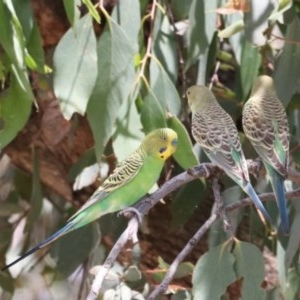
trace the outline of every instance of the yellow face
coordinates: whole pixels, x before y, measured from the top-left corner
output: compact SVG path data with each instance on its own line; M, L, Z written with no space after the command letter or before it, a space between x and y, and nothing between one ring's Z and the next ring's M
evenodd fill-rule
M173 130L169 128L161 128L153 131L146 136L144 140L144 148L149 155L154 155L163 160L165 160L168 158L176 151L178 142L178 138L177 133Z

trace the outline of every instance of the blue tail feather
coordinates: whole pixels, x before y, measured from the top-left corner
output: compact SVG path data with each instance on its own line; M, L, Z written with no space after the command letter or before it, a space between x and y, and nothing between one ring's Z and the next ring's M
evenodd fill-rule
M287 211L285 195L284 186L284 178L279 174L275 171L271 173L273 174L271 175L270 173L271 183L271 184L275 193L277 204L279 211L281 222L283 224L281 224L283 232L285 235L289 235L290 231L290 228L288 215Z
M263 204L256 193L250 182L247 182L243 187L245 192L246 192L263 215L267 222L268 221L271 225L272 223L271 219L265 208Z
M12 262L1 269L1 271L3 271L9 268L17 263L35 252L40 249L51 243L58 238L71 231L74 224L75 223L69 222L62 228L40 243L26 252L21 256L17 259Z

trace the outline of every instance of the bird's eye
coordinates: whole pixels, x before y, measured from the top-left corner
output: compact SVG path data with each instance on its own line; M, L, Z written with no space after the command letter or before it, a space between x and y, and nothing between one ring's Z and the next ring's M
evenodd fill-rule
M165 141L167 140L166 136L162 136L162 140Z

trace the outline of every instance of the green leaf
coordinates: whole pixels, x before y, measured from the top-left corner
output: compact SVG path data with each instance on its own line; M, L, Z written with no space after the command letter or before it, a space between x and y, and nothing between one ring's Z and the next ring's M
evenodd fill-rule
M237 273L237 278L243 278L242 291L242 298L246 300L258 299L264 299L264 292L261 286L265 276L264 271L264 260L261 252L256 246L246 242L236 241L234 249L233 254L236 260L235 268Z
M13 9L9 9L12 12L14 8L15 13L12 13L13 17L14 17L15 27L20 27L17 30L20 42L23 47L25 62L27 67L33 70L37 70L44 73L44 50L42 46L42 41L36 21L34 18L30 1L16 0L12 0L13 5Z
M287 274L285 266L285 262L286 252L284 248L278 239L276 246L276 251L277 265L278 275L279 281L281 286L284 287L286 286L287 278Z
M184 263L180 263L174 275L174 279L181 278L189 275L192 274L192 273L194 269L194 265L192 263L188 262L182 262Z
M216 15L215 11L217 7L217 0L203 1L193 0L193 1L190 7L189 16L189 29L187 34L188 52L188 59L186 64L186 69L191 65L199 58L200 54L204 54L208 51L208 47L211 41L216 30ZM204 63L204 69L206 64L206 60ZM203 74L207 73L204 70Z
M99 59L98 62L98 72L97 83L90 99L87 110L87 116L92 129L95 142L96 156L99 162L105 146L112 134L117 116L118 118L119 109L129 96L132 83L135 77L134 68L134 50L129 39L123 29L112 19L108 19L106 26L100 38L97 51Z
M40 72L44 72L46 71L44 65L45 64L44 51L42 45L42 39L39 30L38 26L35 20L33 22L33 27L30 35L28 39L27 46L28 52L34 61L36 68L32 68L30 69L37 70Z
M92 0L83 0L81 1L85 4L89 11L90 15L94 18L96 22L100 24L101 20L100 16L94 5L91 1Z
M299 272L297 268L294 268L290 270L288 274L287 283L283 290L284 290L284 292L281 296L285 297L282 299L290 299L295 300L299 299L299 293L300 279Z
M261 56L259 52L259 48L258 47L254 47L254 45L246 41L245 41L243 45L242 52L240 68L241 76L241 83L243 94L243 99L245 99L249 94L253 84L254 80L258 75L259 70L261 63Z
M173 83L166 72L161 65L157 60L152 58L150 64L150 85L155 96L160 101L161 105L165 110L165 111L170 112L175 115L179 114L181 107L181 101L177 91Z
M193 150L193 146L190 139L189 135L186 129L180 121L176 116L172 116L167 119L167 125L176 132L177 132L178 136L178 146L176 151L173 155L173 157L182 168L186 170L190 168L199 164L199 162L198 158Z
M290 236L288 242L285 255L285 267L286 271L290 267L295 255L299 249L300 238L299 234L300 230L300 204L297 200L291 203L295 209L295 213L293 218L293 222L291 228Z
M39 217L42 209L43 200L41 183L39 177L39 173L38 156L37 156L35 148L32 148L32 152L33 172L32 189L30 203L30 210L27 218L26 225L24 231L27 232L31 230L34 224L35 224Z
M1 22L0 31L0 43L7 56L10 60L11 66L11 71L14 75L17 83L24 92L24 95L26 92L26 98L29 97L34 102L34 98L25 67L24 56L24 38L22 35L21 25L16 17L12 15L7 6L3 1L0 1L0 18ZM0 146L1 149L1 143Z
M242 58L242 56L243 46L245 42L245 31L243 30L241 31L237 31L233 36L232 34L229 38L230 44L231 46L237 62L240 66ZM228 16L224 19L226 28L231 26L232 24L239 23L244 23L241 15L239 14L232 14Z
M97 77L97 63L96 40L92 24L92 19L89 14L86 16L79 20L74 28L70 28L60 41L56 48L54 55L54 65L55 69L54 76L54 91L59 100L61 110L65 118L69 120L75 111L84 116L86 110L87 104L94 88ZM72 57L70 57L70 51L72 48Z
M238 32L242 31L245 27L244 21L242 20L237 20L228 26L218 32L218 37L221 38L228 38L237 33Z
M13 75L11 78L11 86L0 94L0 151L9 143L13 140L18 133L25 125L29 117L31 110L31 106L32 104L30 95L24 92L17 82L16 78Z
M189 13L189 9L192 2L192 0L184 0L186 1L178 0L171 0L171 9L174 16L176 20L182 20L187 19Z
M56 269L62 276L67 277L73 273L77 267L85 261L98 244L100 239L100 234L98 222L94 222L84 227L80 228L77 230L69 233L58 240L53 246L50 251L51 255L54 256L57 262Z
M279 0L279 1L278 5L268 19L269 19L269 21L273 23L277 21L277 20L281 18L282 14L286 11L292 6L293 2L292 0Z
M178 67L178 58L177 52L178 46L175 34L171 24L167 15L163 14L161 10L158 10L155 16L153 31L153 41L152 54L158 59L160 67L166 73L165 76L169 78L173 83L177 83ZM151 70L150 72L150 79L151 77Z
M122 27L131 43L132 46L137 53L138 49L138 35L140 31L141 15L141 5L139 0L127 0L125 1L119 1L115 7L112 14L112 18L117 21L118 24Z
M69 22L70 22L71 26L74 26L79 19L80 15L80 13L78 7L81 3L80 0L63 0L63 2L67 17Z
M157 128L167 127L166 126L165 115L160 103L156 97L152 92L153 91L148 91L148 93L145 98L144 101L141 112L141 121L146 134L153 130Z
M171 225L173 228L179 226L183 224L189 219L201 200L204 199L204 187L203 183L199 180L195 180L186 184L179 189L176 193L172 195L172 221Z
M141 279L142 278L142 274L141 273L137 267L133 265L128 268L124 274L124 277L125 281L131 282L135 282Z
M297 88L298 82L300 75L300 59L294 59L300 57L300 43L292 43L286 42L281 54L278 59L276 63L276 67L274 75L274 80L277 93L278 96L285 106L287 105L295 92ZM289 41L295 41L299 39L300 23L299 19L295 14L292 20L288 25L286 32L285 39Z
M194 299L200 300L215 299L219 299L225 293L227 286L234 282L236 278L234 270L234 257L230 251L231 243L227 242L217 247L213 248L203 255L199 259L196 264L192 278L193 292Z
M249 11L244 13L245 35L248 41L253 44L260 45L264 45L266 42L266 38L263 34L268 27L268 17L274 9L274 3L270 1L253 0L249 2Z
M131 98L126 102L124 102L120 109L119 114L116 121L116 130L113 136L113 146L114 152L117 157L120 162L130 154L139 146L141 142L144 137L144 133L142 131L142 124L140 119L140 115L137 110L135 103ZM126 147L123 146L126 145Z
M31 34L34 25L34 21L32 9L32 5L30 1L16 0L10 0L5 3L11 2L11 6L15 12L14 17L17 18L21 28L25 40L28 40Z

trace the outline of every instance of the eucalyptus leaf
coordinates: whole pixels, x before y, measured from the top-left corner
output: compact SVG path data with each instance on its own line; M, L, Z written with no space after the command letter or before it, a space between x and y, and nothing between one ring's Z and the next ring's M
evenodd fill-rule
M187 35L188 51L188 59L186 64L186 69L196 61L200 56L200 54L205 54L216 30L216 11L218 1L214 0L206 1L193 0L193 1L190 7L189 16L189 27ZM207 62L202 61L203 67L205 68ZM203 69L203 74L205 74L207 70Z
M166 124L164 111L161 105L155 95L154 95L150 90L144 99L144 101L141 112L141 121L143 125L143 127L146 133L148 133L153 130L157 128L161 128L166 127Z
M217 247L211 249L206 253L200 257L195 266L194 272L192 277L193 291L194 299L200 300L215 299L219 299L225 293L227 286L236 280L236 277L234 269L235 258L234 257L230 250L231 243L227 242Z
M82 3L84 3L88 9L88 10L90 14L95 20L96 22L100 24L101 19L99 14L91 0L82 0Z
M261 56L259 52L259 49L252 44L247 41L245 41L243 45L242 52L240 68L241 76L242 93L244 101L246 101L246 98L249 94L253 84L254 80L258 75L259 70L261 63Z
M142 124L140 119L140 115L137 110L135 103L136 102L130 99L123 103L120 109L119 114L116 121L116 130L113 136L113 144L114 152L120 162L130 154L139 146L145 134L142 131ZM126 145L126 147L123 146Z
M178 59L177 50L178 46L173 27L170 23L169 18L167 14L163 14L161 10L158 10L155 16L153 31L153 43L152 52L155 57L159 60L161 69L167 74L165 76L171 80L173 84L177 82L178 66ZM151 72L150 77L151 79Z
M268 26L268 18L273 11L275 7L275 0L267 1L253 0L249 2L250 7L248 11L244 13L245 33L247 39L250 43L258 45L264 45L266 42L266 37L263 35Z
M140 30L141 14L141 5L139 0L128 0L124 1L119 1L115 7L112 14L112 18L120 25L125 32L128 38L131 42L132 48L133 46L134 51L138 52L138 35Z
M174 158L181 167L186 170L199 164L200 163L198 159L198 158L193 150L193 146L190 138L188 133L186 129L180 121L176 116L170 116L167 120L167 125L172 129L178 134L178 146L176 151L173 155Z
M233 254L236 260L235 267L237 274L238 278L243 278L242 289L242 298L246 300L258 299L264 299L264 292L261 286L264 279L265 274L264 269L264 260L261 252L256 246L246 242L236 241L234 249Z
M244 21L242 20L237 20L228 26L223 29L219 31L218 36L220 38L228 38L237 33L238 32L242 31L245 27Z
M11 81L11 86L0 94L0 151L9 143L13 140L18 133L25 125L29 117L31 110L32 103L31 98L19 85L16 78L12 74Z
M203 183L199 179L194 181L190 182L179 188L177 192L172 194L172 221L171 225L174 227L180 226L186 222L191 216L195 209L204 198L205 196Z
M97 222L90 223L86 226L73 231L62 237L55 243L51 249L51 253L55 258L56 262L56 269L62 276L67 277L72 274L78 266L84 262L92 252L95 248L98 243L100 238L99 227Z
M165 111L169 112L175 115L179 114L181 106L181 101L177 91L174 85L169 76L162 66L156 59L152 58L150 64L150 85L154 94L161 104Z
M281 54L278 59L276 63L276 67L274 75L274 80L277 93L278 96L285 106L287 105L296 91L300 76L300 60L296 59L295 58L300 56L300 43L290 43L286 42ZM285 39L291 41L299 39L300 23L299 18L294 14L292 21L288 24L286 32Z
M65 118L69 121L75 111L83 116L86 111L87 104L92 93L97 77L97 63L96 40L92 24L92 19L90 15L87 15L79 20L74 28L69 29L60 41L55 50L54 57L54 66L55 70L54 75L54 91L59 100L61 110ZM70 59L70 52L72 48L72 59Z
M10 70L14 76L18 85L24 94L24 98L29 98L34 102L34 97L29 81L25 66L24 55L24 37L23 37L20 23L16 17L12 15L5 2L0 1L0 18L1 22L0 31L0 41L1 45L7 56L10 60ZM0 142L0 150L2 146Z
M294 215L289 238L288 243L286 250L285 257L285 266L286 270L288 270L295 256L295 255L299 249L300 238L299 234L300 228L300 206L299 201L296 201L292 203L295 208L295 212L296 211Z
M63 2L67 17L69 22L70 22L71 26L74 26L79 19L80 15L80 13L78 7L81 3L80 0L63 0Z
M134 50L124 30L112 19L108 19L106 26L99 40L97 48L98 58L98 71L97 84L94 89L87 108L87 116L92 129L95 142L95 148L97 160L100 161L104 148L113 132L115 124L121 105L128 99L135 76L133 61L134 61Z

